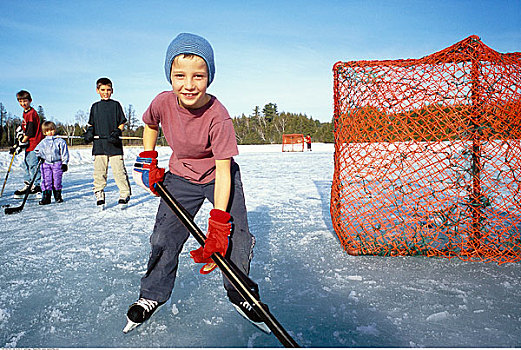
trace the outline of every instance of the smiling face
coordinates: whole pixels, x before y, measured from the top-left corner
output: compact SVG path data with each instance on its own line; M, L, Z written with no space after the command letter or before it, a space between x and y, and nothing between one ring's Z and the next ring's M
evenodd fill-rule
M208 72L206 63L201 57L194 55L180 55L174 58L171 69L171 77L173 92L177 95L180 106L187 109L194 109L202 107L209 102L210 97L206 92L208 84Z
M113 91L112 86L108 85L103 85L102 83L96 90L96 91L100 96L102 100L106 100L110 99L111 96Z

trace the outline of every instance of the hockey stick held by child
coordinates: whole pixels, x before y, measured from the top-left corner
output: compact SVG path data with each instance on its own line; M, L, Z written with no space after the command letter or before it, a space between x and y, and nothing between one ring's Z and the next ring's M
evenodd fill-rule
M260 321L252 323L267 333L272 332L285 347L300 347L291 337L270 312L267 306L261 302L258 296L258 286L231 261L225 257L228 247L228 237L231 231L230 214L214 209L210 213L208 235L204 234L194 222L191 214L176 200L163 183L165 170L157 167L157 151L146 151L139 154L136 161L133 172L134 180L142 187L162 199L201 246L199 249L189 252L195 263L212 264L219 268L234 287L240 296L250 304ZM199 271L204 274L212 271L215 267L207 272ZM237 308L241 314L243 313Z

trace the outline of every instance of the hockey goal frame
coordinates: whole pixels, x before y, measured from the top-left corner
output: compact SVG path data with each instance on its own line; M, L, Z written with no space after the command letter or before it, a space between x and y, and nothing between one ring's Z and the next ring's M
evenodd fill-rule
M282 152L303 152L304 150L304 135L302 134L283 134L282 137Z

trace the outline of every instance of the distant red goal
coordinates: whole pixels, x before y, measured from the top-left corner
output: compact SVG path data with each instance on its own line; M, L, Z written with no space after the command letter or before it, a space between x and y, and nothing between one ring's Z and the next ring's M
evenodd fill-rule
M304 150L304 135L302 134L283 134L282 137L282 152L303 152Z

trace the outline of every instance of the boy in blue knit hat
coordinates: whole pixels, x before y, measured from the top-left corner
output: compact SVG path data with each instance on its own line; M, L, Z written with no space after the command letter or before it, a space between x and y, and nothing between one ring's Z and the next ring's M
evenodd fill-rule
M238 164L232 158L239 153L232 121L225 107L207 91L215 76L214 54L211 45L203 38L193 34L181 33L171 42L166 52L165 65L165 75L172 88L157 95L143 115L145 126L143 137L144 151L139 154L133 173L135 181L148 191L158 195L154 188L155 183L162 182L179 203L194 217L207 198L213 205L208 222L208 231L205 246L190 252L191 257L195 262L204 264L199 272L206 274L214 270L216 266L210 256L217 251L232 261L244 274L248 276L255 240L248 228L247 213ZM157 212L154 229L150 239L151 247L147 270L141 281L139 300L131 305L127 313L128 323L124 330L125 334L145 321L163 304L170 298L175 282L179 256L184 244L189 237L189 232L162 199ZM223 278L228 297L239 313L264 330L269 331L267 327L227 279ZM172 151L167 172L159 167L155 148L160 126ZM252 288L258 295L258 288L255 284Z

